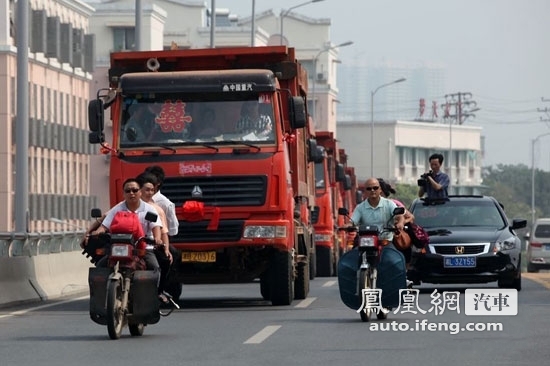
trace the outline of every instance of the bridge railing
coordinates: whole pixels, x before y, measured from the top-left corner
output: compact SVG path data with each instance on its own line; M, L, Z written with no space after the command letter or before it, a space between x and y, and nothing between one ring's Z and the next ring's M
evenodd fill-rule
M9 257L36 256L46 254L77 251L81 251L80 243L85 231L77 231L22 233L7 233L9 232L0 233L0 257Z

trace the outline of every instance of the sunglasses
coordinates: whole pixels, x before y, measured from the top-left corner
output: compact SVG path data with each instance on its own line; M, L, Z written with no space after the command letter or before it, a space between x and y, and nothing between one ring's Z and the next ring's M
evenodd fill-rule
M366 191L375 191L379 189L381 187L377 186L372 186L374 187L365 187Z
M139 189L137 188L127 188L129 189L124 189L124 192L127 194L131 193L135 193L139 192Z

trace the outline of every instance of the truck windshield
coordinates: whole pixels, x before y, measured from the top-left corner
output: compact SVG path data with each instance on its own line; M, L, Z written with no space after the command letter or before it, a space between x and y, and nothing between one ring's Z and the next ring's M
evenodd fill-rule
M118 132L121 148L128 148L154 146L197 146L189 142L226 145L228 141L253 141L255 145L275 143L275 123L271 98L261 95L253 99L241 100L225 100L205 101L178 99L173 97L162 99L157 98L149 99L134 97L124 97Z

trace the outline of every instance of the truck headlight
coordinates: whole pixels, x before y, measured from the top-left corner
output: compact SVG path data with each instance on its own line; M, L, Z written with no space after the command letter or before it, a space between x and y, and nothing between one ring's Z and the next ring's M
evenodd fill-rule
M244 238L287 238L287 233L286 226L265 226L249 226L245 227L243 235Z
M332 241L332 237L331 235L315 234L314 240L316 241L314 242L327 242Z

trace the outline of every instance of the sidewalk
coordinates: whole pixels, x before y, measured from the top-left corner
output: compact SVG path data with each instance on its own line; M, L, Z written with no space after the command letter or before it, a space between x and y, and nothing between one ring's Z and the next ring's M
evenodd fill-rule
M550 272L546 271L542 272L536 273L522 273L523 278L532 280L540 284L549 289L550 289Z

